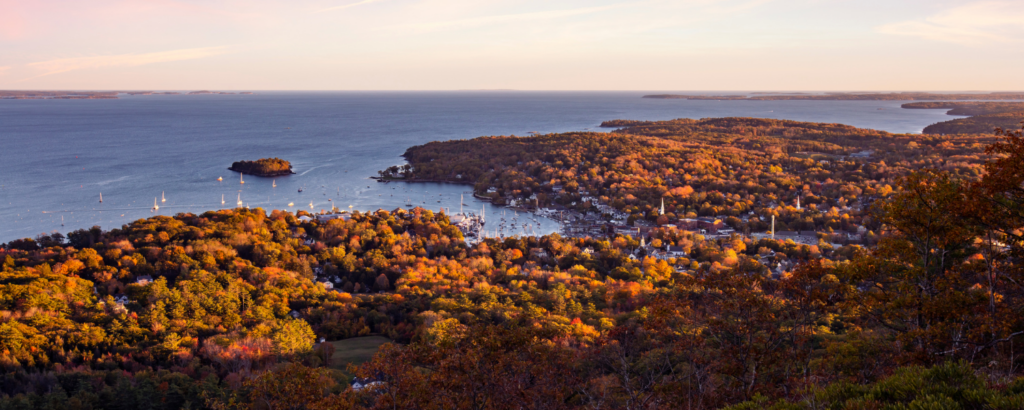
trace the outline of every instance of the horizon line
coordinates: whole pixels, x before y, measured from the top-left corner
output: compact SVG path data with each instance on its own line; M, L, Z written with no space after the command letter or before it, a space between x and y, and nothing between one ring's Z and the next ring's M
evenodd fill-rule
M900 90L852 90L830 89L810 90L748 89L696 90L654 90L632 89L507 89L503 88L487 89L274 89L222 88L161 89L155 88L123 89L54 88L50 89L28 88L13 88L11 89L0 89L0 92L16 91L21 92L55 92L59 91L82 92L116 92L120 93L135 92L174 92L197 91L248 92L639 92L662 93L727 92L749 92L778 94L787 93L823 93L827 92L844 93L1013 93L1024 92L1024 90Z

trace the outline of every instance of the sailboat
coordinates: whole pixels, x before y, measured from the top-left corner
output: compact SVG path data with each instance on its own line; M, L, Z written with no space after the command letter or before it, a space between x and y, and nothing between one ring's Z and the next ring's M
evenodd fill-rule
M222 193L222 199L221 204L224 205L225 203L224 196Z
M165 195L164 197L164 193L162 190L161 197L161 202L166 202Z
M311 209L314 209L314 206L312 202L311 201L309 205Z
M103 201L102 193L100 193L99 196L99 202L102 203Z
M288 204L289 208L290 207L294 206L294 203L290 202Z
M273 182L272 187L275 188L276 188L276 178Z
M238 195L237 206L241 207L243 203L240 199L240 192Z
M240 173L240 184L244 184L245 183L244 180L244 174Z
M159 205L157 203L157 198L154 198L154 202L153 211L159 210Z
M64 226L64 218L62 214L61 217L61 222L62 220L61 226Z
M217 180L219 181L223 181L223 178L222 177L218 177Z

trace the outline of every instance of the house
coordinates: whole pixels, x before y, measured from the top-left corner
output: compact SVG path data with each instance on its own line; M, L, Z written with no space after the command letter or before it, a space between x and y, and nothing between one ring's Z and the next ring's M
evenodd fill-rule
M300 316L299 312L293 310L288 314L292 317L296 319L298 319Z
M671 257L679 258L680 257L686 257L688 256L683 247L679 246L668 246L665 252Z
M449 220L451 224L453 224L457 225L461 224L467 220L466 216L465 216L461 214L457 214L449 216Z
M314 219L306 215L305 215L298 218L301 222L309 222L313 220Z
M351 215L347 213L326 214L316 215L316 219L321 222L324 222L336 219L341 219L347 221L351 219Z
M542 248L531 248L529 251L530 257L540 259L546 258L550 255Z
M498 191L496 187L489 187L486 192L486 193L490 194L497 193Z
M698 218L697 217L698 227L703 230L709 233L716 234L720 229L724 228L725 224L721 219L713 217L702 217Z
M142 285L146 285L153 282L153 280L151 276L147 275L143 275L136 278L136 279L133 284Z
M354 391L359 391L365 389L370 388L384 384L376 378L364 378L354 377L351 386Z
M639 234L637 229L626 225L617 225L613 227L613 229L615 234L625 235L632 236L638 236Z
M699 223L697 219L683 218L678 221L676 225L677 225L679 229L687 230L692 231L699 229Z
M327 290L329 290L333 289L334 285L329 281L325 279L317 282Z
M591 247L586 247L582 252L582 254L586 255L591 256L595 253L595 250Z

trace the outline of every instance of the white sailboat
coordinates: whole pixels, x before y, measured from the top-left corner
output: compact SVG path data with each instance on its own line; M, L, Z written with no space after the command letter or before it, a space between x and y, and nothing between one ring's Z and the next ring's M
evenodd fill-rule
M223 178L222 177L218 177L217 180L219 181L223 181Z
M166 202L165 195L164 197L164 193L162 190L161 197L161 202Z
M244 174L240 173L240 184L244 184L245 183L244 180Z
M221 204L224 205L225 203L224 195L222 193L222 197Z
M241 207L243 204L243 203L240 199L240 192L238 195L237 206Z
M293 202L289 202L288 205L290 207L294 206L294 203Z
M273 181L272 187L275 188L276 188L276 179L274 180Z
M99 193L99 202L102 203L103 201L102 193Z
M314 209L314 206L312 202L311 201L309 205L310 209Z
M154 198L154 202L153 211L159 210L159 206L157 202L157 198Z
M61 226L64 226L64 218L62 214L61 217Z

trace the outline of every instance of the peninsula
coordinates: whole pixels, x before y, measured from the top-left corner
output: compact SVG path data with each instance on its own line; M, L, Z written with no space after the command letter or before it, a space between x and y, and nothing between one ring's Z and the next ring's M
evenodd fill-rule
M970 101L991 100L1024 100L1024 92L965 93L949 94L937 94L922 92L876 93L849 93L831 92L819 94L789 93L782 93L771 95L767 95L760 93L754 93L750 96L744 95L701 95L667 94L646 95L642 98L662 99L709 100L744 100L759 101L782 100L850 100L873 101L904 101L927 100L966 100Z
M947 114L951 115L970 116L965 118L959 118L930 125L923 130L923 134L976 134L989 133L998 128L1005 129L1016 129L1024 119L1024 102L917 102L900 105L905 109L948 109Z
M278 176L294 174L291 168L291 164L288 161L276 158L265 158L254 161L236 161L228 169L234 171L257 176L266 177Z

